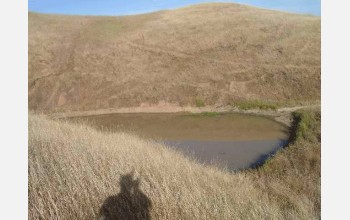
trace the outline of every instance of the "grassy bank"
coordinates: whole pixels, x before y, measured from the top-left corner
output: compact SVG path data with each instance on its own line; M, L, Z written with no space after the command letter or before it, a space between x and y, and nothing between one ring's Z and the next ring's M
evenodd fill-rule
M93 219L103 215L112 215L126 218L132 215L147 216L153 219L318 219L320 215L320 166L319 113L309 112L301 112L298 131L302 132L291 146L281 151L264 165L258 169L235 174L231 174L212 167L205 167L164 146L155 144L125 133L103 133L86 126L53 121L44 116L30 114L29 119L29 219Z
M287 108L291 108L299 106L320 106L320 101L316 100L302 101L293 100L283 101L273 101L253 100L239 100L241 101L236 101L230 104L233 107L243 111L248 110L270 110L277 111L280 109Z
M278 104L270 102L261 101L257 100L252 100L254 101L238 101L233 104L233 106L234 106L241 110L259 109L262 110L277 110L278 106Z
M320 146L321 142L321 130L320 125L321 115L319 111L301 111L293 112L294 122L289 146L279 152L262 166L256 170L247 171L246 173L251 176L258 189L265 193L268 197L270 202L278 202L280 208L286 212L298 212L302 211L308 213L315 219L320 219L321 191L321 181L320 177L321 173L321 150Z
M189 113L190 116L199 117L214 117L219 115L223 113L215 112L201 112L199 113Z

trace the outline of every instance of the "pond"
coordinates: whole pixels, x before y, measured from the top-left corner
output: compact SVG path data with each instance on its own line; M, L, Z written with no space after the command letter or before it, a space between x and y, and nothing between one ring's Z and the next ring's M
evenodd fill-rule
M288 127L269 118L265 117L244 114L232 113L199 113L197 114L187 113L118 113L116 114L109 114L89 116L70 118L70 120L77 121L83 121L97 128L112 131L121 131L133 133L144 138L163 143L169 147L176 149L204 164L212 164L233 171L253 167L261 163L268 158L268 156L280 148L286 145L289 136Z

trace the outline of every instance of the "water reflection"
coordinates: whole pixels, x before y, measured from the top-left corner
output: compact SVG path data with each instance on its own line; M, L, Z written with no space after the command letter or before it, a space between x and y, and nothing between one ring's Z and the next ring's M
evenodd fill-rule
M265 161L279 149L287 144L288 140L271 140L249 141L209 141L187 140L181 141L168 141L162 142L170 147L181 151L185 154L196 159L200 162L206 164L214 164L232 171L255 167L261 165Z

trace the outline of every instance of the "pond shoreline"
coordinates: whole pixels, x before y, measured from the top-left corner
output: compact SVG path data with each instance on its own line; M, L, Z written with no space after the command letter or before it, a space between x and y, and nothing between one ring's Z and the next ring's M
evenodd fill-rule
M235 113L248 114L268 117L289 127L292 127L293 119L291 113L297 110L301 109L305 109L320 108L320 105L307 105L301 106L285 107L279 108L275 110L265 110L257 109L241 110L236 107L228 106L223 106L219 107L215 106L195 107L189 106L184 107L173 105L167 105L163 106L151 106L131 107L115 109L104 109L84 111L71 111L47 114L52 118L57 119L77 117L92 116L111 114L126 113L203 113L207 112L224 113Z
M165 146L170 147L199 162L205 164L224 168L233 171L250 168L262 162L280 148L286 145L290 136L288 127L270 117L230 112L222 112L218 113L214 112L194 113L183 112L171 113L166 113L119 113L63 118L63 120L80 123L84 123L102 131L131 133L146 140L163 143Z

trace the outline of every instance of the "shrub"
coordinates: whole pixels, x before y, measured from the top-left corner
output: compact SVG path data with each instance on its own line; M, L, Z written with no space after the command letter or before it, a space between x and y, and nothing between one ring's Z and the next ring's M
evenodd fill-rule
M293 112L293 116L296 123L295 134L295 140L297 141L303 139L311 141L314 141L317 136L318 132L317 131L315 132L319 115L317 113L310 111L301 110L299 111Z
M204 101L201 99L196 99L195 102L196 107L204 107L205 105Z
M235 102L234 105L235 106L239 108L241 110L258 109L262 110L266 110L270 109L272 110L276 110L278 106L277 105L277 104L269 102L254 100L250 101L243 101Z

